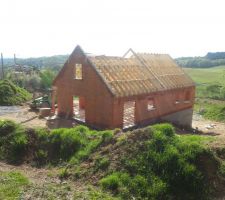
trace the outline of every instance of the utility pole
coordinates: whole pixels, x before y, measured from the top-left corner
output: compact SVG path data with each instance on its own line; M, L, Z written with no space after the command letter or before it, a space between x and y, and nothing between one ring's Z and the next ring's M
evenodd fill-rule
M4 79L4 71L3 66L4 68L3 57L3 53L1 53L1 68L2 66L1 71L2 73L1 78Z
M16 54L14 52L14 60L15 66L17 64L16 61Z

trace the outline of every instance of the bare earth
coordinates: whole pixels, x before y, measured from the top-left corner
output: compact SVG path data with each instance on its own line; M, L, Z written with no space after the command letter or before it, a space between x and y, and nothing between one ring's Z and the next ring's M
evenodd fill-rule
M56 199L60 200L63 199L67 200L71 200L75 199L73 198L74 194L78 192L82 192L83 190L87 190L85 185L81 184L82 183L72 181L68 179L61 180L58 175L59 175L59 168L39 168L31 167L30 165L24 164L18 166L7 164L3 162L0 162L0 172L19 172L23 175L28 178L30 183L28 187L25 187L22 193L21 199L27 200L31 200L36 199L34 200Z
M206 133L207 134L214 133L214 135L223 136L225 136L225 123L212 121L208 120L205 119L200 116L201 115L194 114L193 118L192 127L194 128L198 127L197 128L200 130Z
M25 105L26 106L18 106L18 110L17 108L15 112L2 113L1 115L1 106L0 109L0 120L3 119L9 119L14 121L18 123L24 124L27 127L47 127L46 124L46 119L42 119L38 117L38 113L36 112L30 111L29 106ZM216 136L225 137L225 123L211 121L209 120L203 119L200 115L194 114L193 118L192 127L202 131L207 135L211 135ZM65 124L66 127L69 124ZM74 125L76 124L71 124Z
M8 113L7 112L1 113L1 106L0 109L0 120L3 119L7 119L12 120L18 123L24 124L27 127L46 127L46 121L47 120L38 118L38 113L30 111L29 106L25 105L26 106L18 106L15 112L10 112L10 109Z

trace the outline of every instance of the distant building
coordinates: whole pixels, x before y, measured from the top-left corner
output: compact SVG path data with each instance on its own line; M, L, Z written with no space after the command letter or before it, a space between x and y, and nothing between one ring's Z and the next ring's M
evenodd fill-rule
M157 54L135 53L131 48L129 52L133 54L129 57L91 56L86 55L79 45L77 46L70 56L57 76L53 83L53 103L57 98L57 115L63 117L73 117L84 122L88 125L98 128L107 128L111 129L116 128L127 128L133 126L145 125L163 120L170 121L177 124L191 127L195 92L195 87L194 83L191 79L173 60L168 54Z

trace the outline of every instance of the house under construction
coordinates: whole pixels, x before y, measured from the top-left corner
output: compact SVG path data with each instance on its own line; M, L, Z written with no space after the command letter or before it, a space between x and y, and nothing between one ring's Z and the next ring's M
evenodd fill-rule
M185 126L191 126L195 91L195 87L194 83L191 79L174 61L169 55L163 54L158 54L136 53L131 49L122 57L100 56L92 56L86 55L79 45L77 46L69 57L64 66L57 76L53 83L53 89L52 102L58 102L57 110L53 106L52 110L59 116L68 118L72 117L85 123L90 126L103 129L107 128L111 129L116 128L126 128L134 126L145 125L159 121L170 121L177 124Z

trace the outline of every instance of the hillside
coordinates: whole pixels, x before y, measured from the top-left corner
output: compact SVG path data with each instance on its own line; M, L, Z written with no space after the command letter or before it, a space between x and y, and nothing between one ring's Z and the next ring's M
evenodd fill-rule
M194 68L205 68L214 67L218 66L225 65L225 52L208 52L206 56L200 57L201 56L195 57L180 57L175 59L178 64L183 67ZM49 67L50 68L59 70L63 65L67 59L69 55L56 55L52 56L46 57L26 58L18 58L16 59L16 63L20 65L24 65L33 66L39 68ZM15 63L13 58L5 58L4 61L5 67L9 67L14 65Z
M225 66L221 66L217 67L214 67L201 69L197 68L184 68L184 69L196 83L196 92L195 111L199 114L203 116L204 118L216 121L220 121L225 122Z
M62 66L65 62L68 57L68 55L55 55L53 56L46 57L28 58L17 58L16 60L17 64L21 65L25 65L32 66L39 68L46 67L55 68L59 69L58 68L62 67ZM7 67L13 66L15 63L13 58L5 58L4 61L4 65Z
M197 68L183 68L191 77L196 83L197 85L210 84L214 84L225 85L225 65L221 66L213 67L201 69Z
M167 124L156 125L125 133L120 130L108 131L95 131L83 126L79 126L69 129L58 129L51 131L44 129L27 129L19 125L9 121L0 121L0 179L6 181L1 181L0 186L0 197L4 199L15 199L20 196L20 198L25 199L34 198L38 196L39 199L114 199L210 199L214 197L220 197L225 195L223 188L225 187L224 148L209 148L209 143L215 139L209 137L186 135L177 135L171 125ZM3 162L11 163L11 165L4 164ZM16 162L17 166L13 166ZM50 166L50 169L45 167Z
M194 68L206 68L218 66L225 65L225 52L208 52L206 56L202 57L183 57L177 58L175 59L178 64L183 67Z

